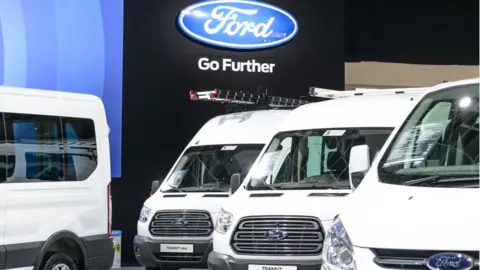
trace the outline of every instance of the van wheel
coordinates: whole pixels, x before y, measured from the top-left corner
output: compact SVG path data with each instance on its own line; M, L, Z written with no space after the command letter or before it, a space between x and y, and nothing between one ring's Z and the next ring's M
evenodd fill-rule
M44 266L43 270L77 270L77 266L76 264L71 257L64 253L55 253L47 260Z

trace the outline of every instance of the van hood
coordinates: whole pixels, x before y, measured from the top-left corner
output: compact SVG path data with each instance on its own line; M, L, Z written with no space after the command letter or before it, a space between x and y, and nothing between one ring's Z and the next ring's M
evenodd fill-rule
M158 190L153 196L146 200L144 205L149 208L154 212L165 210L202 210L207 211L213 215L219 212L222 204L227 201L229 197L229 193L203 193L198 192L186 193L163 193Z
M351 192L350 190L336 191L310 190L283 190L281 191L256 191L252 192L246 191L242 191L234 195L222 208L233 215L235 220L248 216L269 215L292 215L297 216L301 215L314 216L320 218L320 220L332 220L339 212L343 205L346 198Z
M355 246L370 248L406 249L429 250L462 251L477 250L480 239L480 214L478 207L480 200L478 189L438 188L391 185L378 183L375 189L365 189L359 188L350 198L352 203L339 215L350 238Z

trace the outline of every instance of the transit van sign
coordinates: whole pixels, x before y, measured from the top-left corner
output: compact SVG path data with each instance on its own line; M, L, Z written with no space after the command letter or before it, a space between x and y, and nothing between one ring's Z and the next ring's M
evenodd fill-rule
M259 1L247 0L207 0L190 5L180 12L178 19L178 26L189 37L199 42L213 46L222 48L238 50L252 50L269 48L281 45L293 39L298 31L298 24L295 18L288 12L276 6Z

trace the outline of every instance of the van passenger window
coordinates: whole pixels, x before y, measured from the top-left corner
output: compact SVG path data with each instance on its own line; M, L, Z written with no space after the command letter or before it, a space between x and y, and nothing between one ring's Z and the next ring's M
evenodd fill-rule
M86 180L95 170L97 166L97 151L95 135L94 122L89 119L67 118L62 117L62 124L64 128L65 154L65 181L79 181Z
M7 151L6 158L7 164L6 179L7 183L66 181L79 181L86 180L94 171L97 163L95 134L93 121L87 119L65 118L50 116L4 113L5 126L6 142ZM0 173L2 173L2 161L0 157Z
M63 177L62 152L60 146L61 139L59 118L56 117L5 113L7 140L13 142L13 146L12 150L15 154L16 160L14 171L12 175L7 178L7 182L26 182L49 181L62 181Z

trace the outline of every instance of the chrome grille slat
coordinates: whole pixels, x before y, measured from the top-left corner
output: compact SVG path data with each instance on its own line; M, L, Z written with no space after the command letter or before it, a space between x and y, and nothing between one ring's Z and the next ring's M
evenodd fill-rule
M155 228L167 228L171 227L171 222L167 222L161 223L154 221L151 226ZM209 222L198 223L200 222L189 222L189 224L195 224L193 225L197 228L208 228L212 226L212 223L208 221Z
M235 253L242 255L250 255L287 256L302 256L309 255L313 256L321 254L324 237L323 229L319 220L315 217L293 216L254 216L241 219L233 232L230 244ZM269 230L280 230L286 234L285 238L273 240L267 238L266 235Z
M183 211L179 210L177 211L162 211L156 212L150 224L149 229L152 236L161 237L167 237L171 236L176 237L209 237L213 231L213 224L209 212L188 210ZM184 226L175 226L173 222L179 219L181 219L187 222Z

